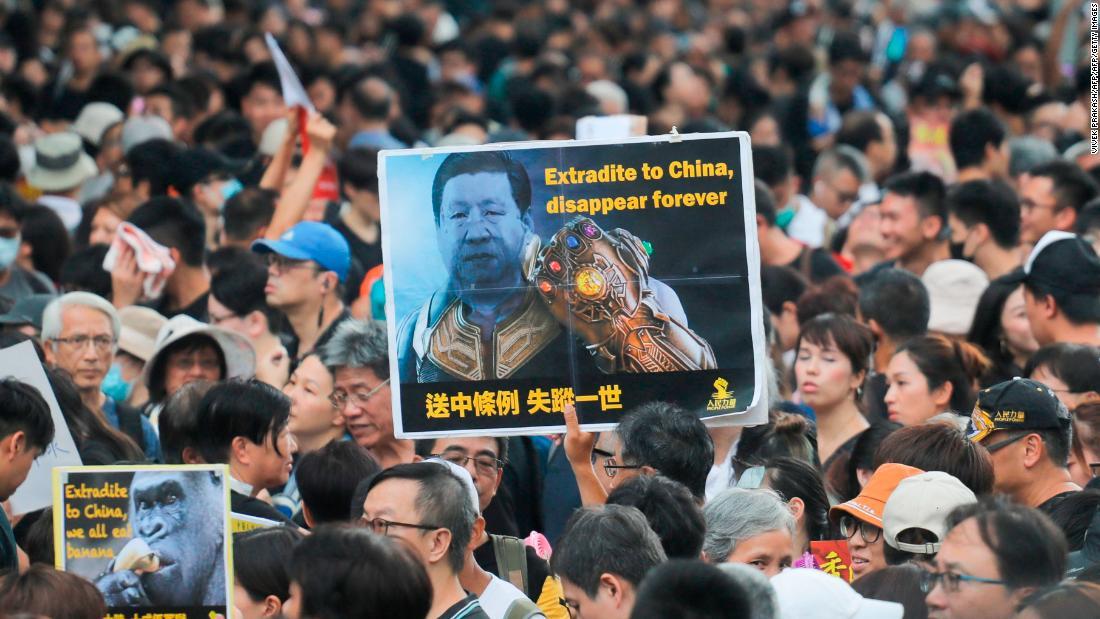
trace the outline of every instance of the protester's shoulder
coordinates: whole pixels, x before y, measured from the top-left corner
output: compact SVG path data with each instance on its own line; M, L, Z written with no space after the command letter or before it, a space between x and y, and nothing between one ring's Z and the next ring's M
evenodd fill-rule
M489 619L487 614L483 610L477 597L468 594L467 596L449 608L440 615L439 619Z
M295 526L293 522L281 512L272 506L258 499L235 492L231 492L231 511L248 516L267 519L284 524Z

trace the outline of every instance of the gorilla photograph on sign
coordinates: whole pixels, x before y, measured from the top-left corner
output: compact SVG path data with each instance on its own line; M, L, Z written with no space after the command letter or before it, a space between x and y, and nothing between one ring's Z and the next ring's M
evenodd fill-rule
M132 612L205 619L216 614L228 616L227 609L231 609L231 573L227 473L224 466L129 466L125 467L67 467L55 469L54 527L57 568L77 574L93 582L103 595L110 611L130 616Z
M399 383L393 391L395 427L402 436L544 433L563 426L563 407L575 404L582 424L591 429L613 426L624 411L650 399L674 400L704 417L743 414L760 395L760 370L754 362L763 355L763 334L756 233L749 139L744 132L685 136L634 138L618 142L564 142L382 152L379 171L391 370Z

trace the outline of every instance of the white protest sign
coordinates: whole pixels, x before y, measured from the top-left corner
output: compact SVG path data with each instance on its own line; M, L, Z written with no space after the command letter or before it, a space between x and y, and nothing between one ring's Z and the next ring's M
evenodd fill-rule
M312 113L315 109L298 77L273 36L269 33L265 33L265 41L271 54L279 75L282 93L284 101L288 108L292 108L296 106L301 106Z
M31 342L27 341L0 351L0 377L10 376L35 388L40 392L50 409L55 429L54 440L34 463L25 481L10 498L13 515L18 515L50 506L52 502L51 483L52 468L59 466L78 466L82 465L77 449L40 361Z
M608 140L620 139L646 135L647 117L636 115L619 114L607 116L586 116L579 119L576 124L576 139L581 140L595 139Z

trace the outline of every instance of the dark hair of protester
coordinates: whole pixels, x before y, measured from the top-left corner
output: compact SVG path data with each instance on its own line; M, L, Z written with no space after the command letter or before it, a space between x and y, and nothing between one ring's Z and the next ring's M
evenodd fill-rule
M252 187L246 187L231 197L225 202L222 213L223 223L223 233L228 240L239 242L244 242L258 235L259 230L269 225L274 214L276 201L278 194L271 190Z
M167 247L177 249L182 262L188 266L197 267L202 265L205 248L205 221L196 207L178 198L166 197L155 197L140 206L130 215L128 221L144 231L154 240Z
M1038 590L1024 598L1018 608L1018 612L1030 611L1032 616L1042 619L1060 619L1094 617L1100 617L1100 585L1093 582L1083 582L1080 578L1073 580L1065 580L1055 585Z
M875 420L857 439L849 455L848 460L843 468L837 468L833 470L826 480L827 485L832 492L837 495L839 502L844 502L855 498L863 487L860 481L860 471L864 471L868 478L876 469L873 462L875 452L885 439L900 428L899 424L884 420Z
M622 446L623 464L633 464L649 466L669 478L681 482L698 498L704 497L706 480L714 459L714 446L705 426L697 416L674 404L663 402L647 402L628 412L621 418L617 433Z
M991 367L989 360L978 347L970 343L951 339L939 334L929 334L905 340L895 351L895 355L905 352L925 377L930 391L949 384L951 388L949 408L958 415L969 415L973 407L976 397L974 385Z
M992 280L979 298L972 324L967 340L983 349L992 365L981 384L985 387L1019 376L1026 376L1022 368L1016 364L1004 338L1004 331L1001 318L1004 305L1009 297L1020 284L1006 281L1006 275Z
M0 134L0 181L10 183L15 183L19 175L21 164L17 148L14 143L11 136L6 134Z
M882 440L874 454L872 470L886 463L896 463L908 465L926 471L942 471L955 477L979 497L991 494L993 490L994 472L991 456L984 447L967 439L965 433L952 423L942 422L932 422L898 429Z
M25 443L28 449L44 450L53 441L55 428L48 405L37 389L12 377L0 378L0 411L4 411L0 418L0 439L22 431L26 437Z
M767 461L775 458L788 457L803 461L815 466L819 464L816 429L813 423L803 415L772 410L769 414L768 423L744 429L738 443L738 447L734 463L738 475L751 466L765 465Z
M1019 242L1020 226L1019 199L1011 188L1001 183L987 180L974 180L957 185L948 192L946 198L948 210L968 227L973 227L980 223L987 226L995 243L1003 249L1013 249Z
M151 402L159 402L167 395L165 389L165 365L170 357L176 353L193 353L208 347L215 351L220 365L220 376L226 376L226 362L221 348L211 336L203 333L197 333L183 337L169 345L158 355L149 373L148 388Z
M939 217L942 224L941 230L947 230L947 213L944 199L946 191L944 183L938 176L926 171L906 172L894 176L887 180L883 188L883 193L890 193L915 200L920 213L921 219L933 216Z
M305 454L298 460L295 476L303 508L309 512L311 527L326 523L347 522L350 518L350 506L352 497L361 481L370 477L381 470L374 458L355 442L333 440L320 449Z
M288 572L291 556L295 548L304 536L300 530L292 527L270 527L234 534L233 539L233 566L235 581L246 592L253 602L261 602L271 596L275 597L281 602L288 600L290 579Z
M289 564L290 579L301 589L300 613L301 619L344 619L351 616L360 619L423 619L430 611L433 594L431 582L423 565L406 547L389 537L375 535L363 528L326 526L305 537L295 548Z
M18 524L15 530L17 543L26 553L30 564L41 564L51 566L55 566L55 557L52 507L45 507L30 525L20 532Z
M526 214L531 203L531 183L527 172L522 163L514 159L504 151L485 151L483 152L453 153L446 157L435 174L432 187L432 201L435 220L439 222L443 191L447 183L455 177L465 174L488 173L502 173L506 175L511 187L513 197L521 216Z
M132 184L136 188L144 182L148 183L150 197L167 196L170 187L174 184L180 168L179 163L183 150L178 144L163 138L154 138L135 145L125 154L125 160L130 171Z
M693 496L683 484L659 475L648 476L642 475L633 478L612 490L607 499L607 504L631 506L638 508L645 516L650 527L658 536L667 557L672 558L697 559L700 555L704 540L706 524L701 510Z
M847 145L863 153L867 153L867 147L872 143L885 141L885 136L882 127L878 121L879 112L872 110L853 110L844 114L840 128L835 135L835 144L840 145Z
M459 573L463 568L467 548L472 536L472 528L477 517L476 506L471 504L465 484L446 467L435 463L418 462L397 465L384 470L371 478L368 484L367 492L388 480L404 480L416 482L418 486L416 509L422 522L429 522L448 530L452 536L447 558L453 573Z
M378 150L367 148L352 148L345 153L338 163L338 176L342 189L347 186L377 194L378 190L377 163Z
M792 162L790 152L782 145L773 146L769 145L761 146L757 145L752 150L754 176L770 188L774 187L788 180L791 172Z
M102 268L103 261L109 249L109 245L93 245L74 252L61 266L59 284L65 292L84 291L96 294L106 299L111 298L113 288L110 273Z
M777 316L783 312L783 303L790 302L795 303L810 285L798 270L783 266L762 265L761 270L761 287L764 304L771 313Z
M58 368L47 368L46 372L51 388L54 393L68 428L76 444L82 463L86 465L106 465L121 461L140 462L146 460L143 451L130 437L109 425L105 419L87 407L70 375L65 370Z
M862 321L868 324L874 320L886 336L897 342L926 333L930 312L930 303L927 290L919 278L910 272L899 269L892 268L880 271L868 281L860 282L859 311Z
M926 594L921 590L920 579L922 568L911 564L894 565L873 571L852 583L852 588L865 598L899 603L904 607L903 619L928 619L928 608L925 600Z
M1028 172L1029 176L1049 178L1052 182L1056 210L1061 210L1068 207L1077 212L1100 192L1096 182L1076 164L1058 159L1037 166Z
M253 379L246 381L229 381L215 384L200 401L196 418L196 426L195 449L206 463L229 463L231 445L235 437L242 437L257 445L272 443L276 453L281 453L276 438L289 421L290 402L289 398L268 384Z
M958 169L980 166L984 162L987 145L999 149L1006 136L1005 128L998 118L989 110L983 107L966 111L959 114L952 120L949 133L950 149Z
M848 276L838 275L832 277L818 285L809 287L797 300L797 316L799 324L803 325L815 317L827 314L850 316L855 319L859 294L856 286Z
M618 504L580 508L570 517L550 559L552 572L571 582L591 597L596 597L602 574L612 574L637 587L651 569L667 560L657 535L649 526L644 516L637 508Z
M823 478L818 469L810 463L800 459L788 457L776 457L765 462L765 478L768 488L778 493L784 501L799 500L803 503L803 523L810 541L828 540L831 534L828 514L830 505Z
M638 590L634 607L630 615L631 619L664 619L672 617L695 619L724 619L728 617L749 617L752 607L747 592L727 574L717 567L697 559L673 559L656 567L648 574Z
M1057 583L1064 577L1067 561L1067 546L1063 534L1045 514L1036 509L1017 504L1003 496L979 498L979 502L958 507L949 514L947 520L948 530L973 517L976 522L982 543L988 547L996 559L1001 579L1010 590L1028 587L1041 587Z
M106 614L107 608L102 596L91 582L71 573L59 571L50 566L35 564L23 572L9 572L0 579L0 608L9 613L23 612L52 619L102 619Z
M833 346L850 361L852 375L863 373L870 369L870 364L874 342L870 329L850 315L830 313L820 315L801 324L798 347L804 341L823 347Z
M31 259L34 269L46 275L52 282L59 279L62 266L72 252L72 245L68 231L57 213L48 207L36 204L25 208L20 226L22 243L31 246Z
M195 450L195 438L198 434L197 417L200 402L206 394L217 383L201 380L187 383L169 397L165 402L158 419L159 434L163 461L167 464L187 464L184 454L187 449ZM197 452L190 455L197 456Z
M244 317L255 311L261 312L267 319L273 331L279 314L267 305L264 290L267 280L267 267L257 258L258 254L250 252L242 255L238 262L224 266L211 276L210 295L237 316Z
M1046 372L1064 383L1070 393L1086 393L1090 391L1100 392L1100 349L1089 345L1069 343L1056 343L1042 347L1032 355L1023 371L1023 376L1031 376L1042 367Z
M1070 552L1080 550L1083 546L1086 533L1100 505L1100 490L1094 489L1086 489L1067 495L1063 500L1058 502L1046 513L1051 519L1064 533Z

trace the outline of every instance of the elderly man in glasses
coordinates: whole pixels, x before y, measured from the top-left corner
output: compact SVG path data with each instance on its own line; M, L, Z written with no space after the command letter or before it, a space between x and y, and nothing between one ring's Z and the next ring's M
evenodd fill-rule
M51 301L43 313L42 339L47 363L69 373L77 387L86 406L101 415L114 427L129 435L143 450L147 458L155 461L160 459L160 447L157 435L148 419L137 410L115 401L100 390L105 378L111 369L121 326L117 312L111 303L99 296L85 292L72 292Z
M510 582L523 591L531 601L539 603L547 617L564 616L557 601L561 596L560 585L550 574L548 562L540 557L533 547L524 545L522 540L505 535L491 534L488 528L500 523L488 522L485 529L481 530L472 541L474 559L481 568ZM479 512L490 518L486 511L496 496L504 475L504 466L508 457L508 439L504 437L446 437L416 441L416 454L423 458L438 458L465 468L470 474L478 494ZM506 500L504 505L496 504L494 515L505 514L504 519L510 519L511 501ZM515 529L514 521L510 528Z
M1013 616L1021 600L1030 593L1040 588L1058 583L1063 578L1067 560L1067 546L1063 534L1050 520L1037 510L997 498L963 506L954 510L948 518L949 529L935 561L935 571L926 572L921 580L931 619L992 619Z
M348 433L361 446L368 450L383 469L399 464L412 462L415 456L413 441L395 439L394 432L391 399L388 348L386 330L382 323L349 319L340 324L322 351L322 359L334 378L334 389L330 400L344 416Z

